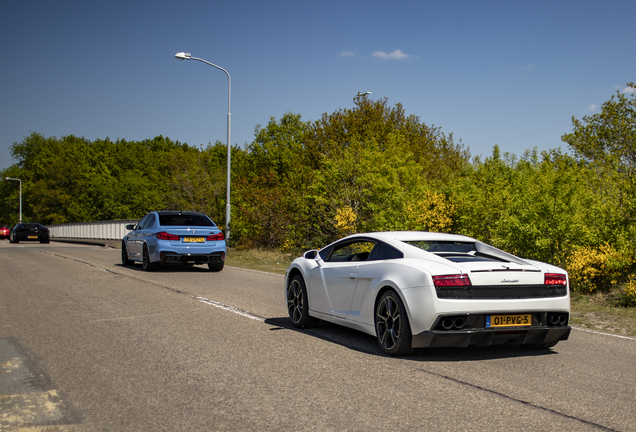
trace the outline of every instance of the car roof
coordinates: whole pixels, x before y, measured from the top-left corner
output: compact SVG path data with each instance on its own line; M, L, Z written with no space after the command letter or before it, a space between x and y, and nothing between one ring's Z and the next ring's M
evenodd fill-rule
M162 215L186 215L190 214L195 215L193 214L200 215L205 215L204 213L191 211L184 211L166 210L162 210L160 211L156 211L157 214Z
M349 238L362 237L368 237L390 242L393 240L404 242L409 241L444 241L467 242L476 242L475 239L463 235L453 234L418 231L390 231L386 232L377 232L356 234L349 236Z

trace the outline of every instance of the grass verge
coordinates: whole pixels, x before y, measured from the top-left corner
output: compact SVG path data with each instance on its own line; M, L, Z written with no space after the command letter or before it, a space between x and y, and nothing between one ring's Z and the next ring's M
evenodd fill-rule
M573 294L571 302L571 313L570 324L574 326L609 333L617 334L627 336L636 337L636 308L624 307L617 307L612 305L605 296L599 295L589 295Z
M284 275L291 262L297 257L301 255L301 252L295 253L287 253L276 251L257 249L247 249L243 250L234 248L230 248L227 253L226 260L226 265L249 269L269 272Z

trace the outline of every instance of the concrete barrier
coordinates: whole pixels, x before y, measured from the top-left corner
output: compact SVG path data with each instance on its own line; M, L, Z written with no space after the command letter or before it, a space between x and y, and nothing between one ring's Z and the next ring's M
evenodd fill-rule
M136 224L141 220L137 219L131 219L127 220L118 220L106 221L86 222L51 225L47 226L50 231L50 237L53 239L84 239L107 240L120 240L130 231L125 228L129 224Z

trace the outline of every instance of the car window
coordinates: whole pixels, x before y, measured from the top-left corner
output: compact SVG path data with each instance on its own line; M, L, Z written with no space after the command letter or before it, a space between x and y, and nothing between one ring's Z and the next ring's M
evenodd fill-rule
M215 225L210 218L203 214L185 214L160 214L159 219L161 226L215 226Z
M154 214L150 214L144 226L145 230L146 229L150 228L155 225L156 217Z
M490 261L499 262L507 262L505 259L487 254L478 252L474 242L439 241L407 241L406 243L415 246L449 260L453 262Z
M332 252L326 261L329 262L362 261L366 261L374 247L375 243L367 240L361 240L359 241L349 242L335 245Z
M137 230L144 229L146 226L146 224L151 215L152 214L147 214L139 223L136 228Z
M327 247L329 248L324 248L320 250L319 249L319 254L323 261L327 261L333 249L333 247Z
M475 242L440 241L406 241L405 243L415 246L419 248L433 253L440 252L457 252L466 253L476 251Z
M392 247L382 242L378 242L373 249L367 261L383 260L392 259L398 259L403 258L403 253Z

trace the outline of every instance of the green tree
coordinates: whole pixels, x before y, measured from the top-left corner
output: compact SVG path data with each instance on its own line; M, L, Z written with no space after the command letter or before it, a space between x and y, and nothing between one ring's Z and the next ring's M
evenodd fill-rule
M241 244L256 247L271 247L289 249L305 244L312 230L308 222L310 210L306 199L307 189L312 180L313 173L309 165L305 148L305 135L307 128L300 115L287 112L279 121L272 117L266 127L256 126L254 141L247 146L247 152L242 164L237 168L235 183L233 229Z
M402 105L398 103L393 107L389 107L387 99L371 100L365 95L354 97L355 108L339 110L331 114L323 114L321 119L309 124L306 142L306 148L312 168L319 169L324 156L329 159L338 159L349 146L373 142L380 150L385 149L388 142L398 131L406 142L413 160L420 165L422 177L428 181L437 180L446 180L460 171L469 159L469 152L463 148L463 144L454 142L452 134L446 135L438 128L426 125L415 115L407 115Z
M619 91L602 105L601 112L590 116L584 116L581 121L573 117L573 133L562 135L562 140L571 147L576 157L590 167L594 174L586 179L603 205L603 222L606 226L606 234L619 242L632 242L636 231L636 88L633 82L626 84L631 91L631 96Z

